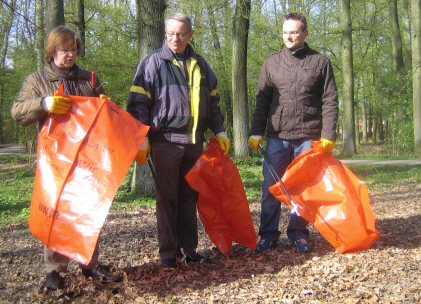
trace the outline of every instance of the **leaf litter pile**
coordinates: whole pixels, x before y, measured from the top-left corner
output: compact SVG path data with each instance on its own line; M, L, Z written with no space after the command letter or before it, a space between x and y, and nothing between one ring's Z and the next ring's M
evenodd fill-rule
M212 264L183 264L179 260L176 270L168 272L160 270L154 207L133 209L126 211L122 208L109 214L101 235L100 248L100 261L112 271L121 275L122 281L103 284L99 278L84 278L76 262L70 262L68 273L62 275L65 279L63 288L55 291L46 290L45 281L45 270L43 262L43 247L40 241L31 235L28 227L24 225L0 231L0 303L421 303L421 186L410 180L401 185L394 185L382 193L370 191L371 204L376 217L376 227L383 234L370 249L354 254L337 254L329 243L311 226L310 240L314 251L304 254L296 253L295 249L288 241L285 235L289 212L284 206L280 226L282 234L277 248L263 254L234 243L229 260L215 248L199 222L199 251L212 258ZM250 199L250 208L257 233L260 209L260 197Z

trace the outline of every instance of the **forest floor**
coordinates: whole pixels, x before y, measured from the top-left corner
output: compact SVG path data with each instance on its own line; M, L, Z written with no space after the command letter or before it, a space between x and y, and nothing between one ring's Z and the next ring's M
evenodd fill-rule
M290 211L283 207L280 229L282 233L278 248L261 254L234 243L229 260L214 247L200 222L199 225L199 251L211 257L212 264L182 264L179 260L177 269L167 273L160 269L156 231L155 208L136 208L129 210L117 209L110 213L102 231L100 245L100 258L103 264L122 277L120 282L103 284L100 279L87 279L82 275L77 263L71 261L68 273L64 274L64 287L53 292L46 288L42 243L30 233L27 224L20 224L0 231L0 303L421 303L421 186L414 179L397 184L382 192L370 191L371 206L376 217L376 228L383 234L369 249L355 254L340 254L311 226L310 242L315 250L305 254L297 253L285 236ZM257 234L260 210L260 197L249 200L250 208Z

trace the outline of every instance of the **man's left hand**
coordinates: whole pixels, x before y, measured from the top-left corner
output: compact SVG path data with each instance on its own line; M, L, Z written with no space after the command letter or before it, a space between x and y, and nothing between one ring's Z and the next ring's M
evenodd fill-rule
M227 155L229 151L230 147L230 141L228 138L226 133L225 132L221 132L216 135L216 138L219 144L224 151L224 155Z
M329 140L321 138L323 139L321 139L323 148L323 153L327 153L331 152L334 148L336 144L336 142L334 141Z

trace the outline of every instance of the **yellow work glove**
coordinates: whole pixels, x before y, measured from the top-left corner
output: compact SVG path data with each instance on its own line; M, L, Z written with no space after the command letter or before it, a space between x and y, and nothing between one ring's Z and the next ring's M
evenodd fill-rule
M107 99L111 100L108 96L104 94L100 94L100 98Z
M327 153L332 151L334 148L336 144L336 142L334 141L329 140L325 139L321 139L323 148L323 153Z
M249 147L257 152L259 148L259 144L263 144L263 136L257 135L251 135L249 138L248 143Z
M42 98L42 106L43 108L51 113L62 114L66 114L69 110L71 106L70 102L72 101L68 98L63 96L51 96L47 97Z
M135 158L135 161L143 165L147 162L147 158L149 155L151 151L151 147L147 137L146 136Z
M227 136L225 132L221 132L216 135L216 138L219 144L224 151L224 155L227 155L229 151L230 147L230 141Z

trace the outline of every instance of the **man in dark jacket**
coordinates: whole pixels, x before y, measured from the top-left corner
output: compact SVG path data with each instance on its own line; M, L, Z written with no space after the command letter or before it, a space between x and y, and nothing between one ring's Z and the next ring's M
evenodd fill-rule
M191 169L203 151L204 133L209 128L215 135L226 155L231 144L226 135L222 117L218 103L220 99L216 92L217 78L205 60L194 52L193 48L188 43L193 35L191 20L186 14L177 13L170 16L165 22L166 39L161 48L149 54L138 66L128 100L127 111L144 124L150 126L148 137L142 145L136 158L139 163L146 163L146 158L150 153L156 175L157 189L161 188L166 191L158 191L157 202L158 241L163 270L170 270L176 267L176 259L177 253L185 254L187 261L200 262L209 260L195 252L198 244L197 215L196 206L198 193L191 188L184 177Z
M324 152L331 152L335 145L336 135L336 126L338 114L338 101L336 85L331 64L328 58L310 48L305 41L308 35L306 17L299 13L291 13L285 16L283 24L283 40L286 47L278 52L267 57L264 63L258 83L256 106L249 138L249 146L257 151L263 140L265 130L267 136L266 153L278 175L282 176L293 159L311 147L311 141L323 140ZM269 192L268 188L276 183L267 166L263 165L263 172L264 178L260 225L259 230L260 240L257 246L257 250L262 252L276 246L280 233L278 227L281 209L279 201ZM307 252L312 249L308 241L309 230L305 226L309 223L295 213L292 213L287 232L288 238L296 245L299 252Z

